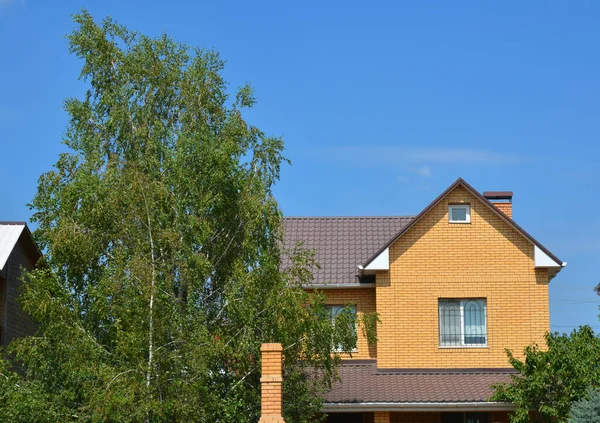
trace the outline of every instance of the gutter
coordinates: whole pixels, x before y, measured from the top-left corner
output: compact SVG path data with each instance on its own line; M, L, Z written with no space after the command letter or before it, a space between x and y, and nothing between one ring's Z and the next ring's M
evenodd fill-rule
M374 288L376 283L340 283L338 284L310 284L302 285L302 289L317 289L321 290L334 289L349 289L353 288L357 289L364 288Z
M360 265L358 265L357 268L357 272L359 277L362 277L364 274L364 266Z
M323 412L329 413L336 412L352 412L375 411L403 411L424 412L447 411L514 411L517 405L511 403L495 402L406 402L402 403L386 402L366 402L364 403L325 403L323 407Z

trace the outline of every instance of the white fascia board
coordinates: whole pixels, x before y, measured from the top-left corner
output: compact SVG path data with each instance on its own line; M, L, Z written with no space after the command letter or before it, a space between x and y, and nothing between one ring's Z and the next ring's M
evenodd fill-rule
M558 263L548 255L536 245L534 247L534 264L536 268L563 267L567 264L565 263Z
M323 407L323 411L328 413L335 412L350 412L373 411L412 411L417 412L450 411L512 411L516 409L515 405L511 403L491 402L463 402L421 403L417 402L409 403L393 403L377 402L375 403L325 403Z
M379 254L375 259L364 268L364 270L389 270L389 248L387 248Z
M25 227L25 224L4 224L0 226L0 271L2 271L19 238Z

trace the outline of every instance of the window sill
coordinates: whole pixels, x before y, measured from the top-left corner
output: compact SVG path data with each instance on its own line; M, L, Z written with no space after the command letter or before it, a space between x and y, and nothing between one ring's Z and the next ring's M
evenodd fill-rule
M485 344L487 345L463 345L443 346L439 345L437 349L488 349L489 345Z

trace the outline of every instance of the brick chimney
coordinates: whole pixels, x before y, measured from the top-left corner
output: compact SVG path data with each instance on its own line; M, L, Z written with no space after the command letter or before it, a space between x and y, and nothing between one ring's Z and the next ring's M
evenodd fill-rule
M282 413L282 369L283 359L282 354L283 348L281 343L266 343L261 346L262 365L261 388L261 417L258 423L285 423Z
M512 219L512 203L513 191L489 191L482 193L484 197L497 208L510 218Z

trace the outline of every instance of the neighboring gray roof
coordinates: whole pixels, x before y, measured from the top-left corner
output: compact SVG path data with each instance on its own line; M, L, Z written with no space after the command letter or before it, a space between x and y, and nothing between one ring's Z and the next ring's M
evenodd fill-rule
M0 271L2 271L8 259L18 240L26 226L25 222L0 222Z
M375 361L365 361L359 362L345 361L339 370L340 380L334 383L331 390L325 395L325 404L356 403L460 403L487 402L493 392L491 385L510 382L510 375L516 372L511 369L393 369L388 370L378 369Z
M404 227L410 223L413 217L400 216L396 217L284 217L284 248L291 249L299 242L303 242L303 247L308 249L315 250L317 263L322 267L313 271L313 284L358 284L357 276L357 266L362 264L374 254ZM283 266L287 267L288 263L284 261Z
M43 255L33 240L31 232L27 226L26 222L16 222L0 221L0 271L3 270L15 246L21 237L24 236L25 247L34 258L34 263Z

